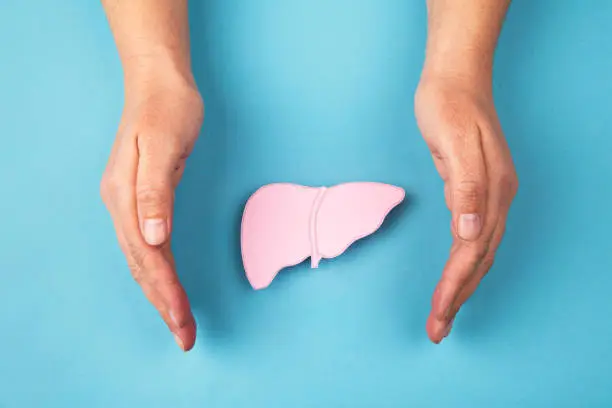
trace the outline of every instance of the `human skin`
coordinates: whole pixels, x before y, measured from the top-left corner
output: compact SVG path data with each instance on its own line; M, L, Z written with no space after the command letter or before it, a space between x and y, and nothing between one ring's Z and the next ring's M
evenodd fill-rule
M426 326L428 335L433 342L438 343L449 334L457 312L474 292L482 279L490 269L503 236L509 209L518 187L517 177L510 153L497 116L492 96L492 76L494 51L510 0L428 0L428 33L425 63L415 97L415 111L418 125L430 150L437 170L445 183L445 200L452 214L451 229L453 240L450 255L433 295L431 311Z
M203 118L203 103L193 78L190 62L187 0L102 0L117 46L124 71L125 93L124 110L108 164L101 182L101 195L113 219L118 239L132 274L168 326L180 348L186 352L194 346L196 332L195 323L186 294L177 276L170 246L174 191L183 173L186 160L199 134Z
M158 311L182 350L189 351L195 343L196 327L186 294L178 279L170 246L174 192L199 133L203 118L203 103L192 75L189 46L187 0L102 0L120 56L124 73L125 100L123 114L101 185L101 195L112 217L120 245L127 259L131 273L149 300ZM508 149L496 116L491 93L492 61L496 42L509 0L430 0L427 54L422 77L416 95L417 120L445 184L446 200L453 214L452 230L455 238L450 257L434 295L427 329L430 339L437 343L449 332L454 315L472 293L490 266L502 235L508 208L516 190L516 177Z

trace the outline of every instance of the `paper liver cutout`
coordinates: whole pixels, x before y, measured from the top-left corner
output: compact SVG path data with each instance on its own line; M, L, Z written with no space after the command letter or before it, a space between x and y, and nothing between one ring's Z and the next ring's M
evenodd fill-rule
M356 182L337 185L329 188L323 187L318 188L286 183L269 184L258 189L248 200L243 214L241 230L241 246L243 263L248 280L254 289L262 289L267 287L281 269L299 264L311 256L311 268L317 268L320 260L324 258L333 258L342 254L352 243L373 233L379 229L388 213L404 199L405 193L402 188L387 184L370 182Z

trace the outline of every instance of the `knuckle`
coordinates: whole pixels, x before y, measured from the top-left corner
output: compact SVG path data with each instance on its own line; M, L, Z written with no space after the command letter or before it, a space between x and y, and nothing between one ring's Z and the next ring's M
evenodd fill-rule
M169 199L165 193L164 195L164 187L143 186L138 188L136 194L137 200L141 206L142 205L152 207L160 207L169 204Z
M504 192L503 194L511 200L515 197L518 191L519 184L517 175L515 171L511 170L501 175L500 179L498 181L502 191Z
M486 192L486 188L480 183L476 181L460 181L457 186L455 194L461 205L465 206L476 207L480 202L482 198Z
M471 246L469 250L467 258L470 265L480 265L485 259L487 255L488 251L488 244L485 242L480 242L476 244Z
M134 280L138 285L142 285L143 283L143 278L142 269L141 265L136 262L132 260L128 260L128 267L130 271L131 275Z
M131 242L128 245L129 255L133 258L134 262L141 266L142 267L145 263L147 255L146 251L138 245L135 244Z
M140 285L144 284L145 269L144 265L145 265L147 254L146 256L146 251L142 249L138 246L131 243L127 243L128 254L127 255L128 267L134 280Z

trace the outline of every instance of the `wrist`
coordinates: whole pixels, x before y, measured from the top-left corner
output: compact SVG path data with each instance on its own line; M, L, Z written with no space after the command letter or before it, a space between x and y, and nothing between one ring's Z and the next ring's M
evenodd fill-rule
M442 88L453 89L477 95L484 98L492 98L492 67L490 66L477 63L472 63L468 60L456 61L428 57L423 68L420 80L419 88L438 88Z
M190 88L197 89L191 68L191 64L189 56L185 56L168 49L159 49L147 53L135 54L122 60L126 98L131 99L135 96L159 91L159 88L179 89Z
M476 79L466 76L451 75L445 72L433 71L424 70L415 93L415 108L417 112L417 116L423 113L423 109L429 110L435 107L444 106L449 104L468 105L475 105L480 107L485 110L494 109L494 102L491 82L484 80L480 77Z

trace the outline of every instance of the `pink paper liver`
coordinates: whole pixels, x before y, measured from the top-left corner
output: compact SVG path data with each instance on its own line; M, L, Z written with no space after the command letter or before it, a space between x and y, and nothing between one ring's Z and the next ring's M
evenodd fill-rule
M268 286L281 269L298 264L311 256L311 267L317 269L320 259L338 257L354 242L375 232L382 224L387 214L404 199L405 193L402 188L387 184L370 182L343 183L332 187L309 187L287 183L269 184L258 189L248 200L243 214L241 232L241 243L242 257L246 275L253 288L262 289Z

